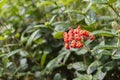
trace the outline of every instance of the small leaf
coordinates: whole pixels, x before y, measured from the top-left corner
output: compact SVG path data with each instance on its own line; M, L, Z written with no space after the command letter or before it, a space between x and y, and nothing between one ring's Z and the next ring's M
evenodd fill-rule
M54 38L59 39L63 38L63 32L61 31L59 32L54 32L53 35Z
M60 73L56 73L53 79L54 80L62 80L61 74Z
M54 15L51 19L49 23L51 24L54 20L57 15Z
M6 39L2 36L0 36L0 41L2 41Z
M47 53L43 53L42 57L41 58L41 67L43 67L45 63L47 55Z

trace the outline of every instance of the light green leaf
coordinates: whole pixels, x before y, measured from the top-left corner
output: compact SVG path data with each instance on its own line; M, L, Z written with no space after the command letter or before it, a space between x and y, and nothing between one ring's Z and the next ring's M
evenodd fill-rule
M43 67L45 63L47 57L47 53L43 53L43 54L41 58L41 64L40 62L41 66L42 67Z
M72 80L92 80L92 75L86 75L88 74L84 75L79 76L81 77L75 78Z
M54 15L51 19L49 23L51 24L54 20L57 15Z
M0 41L2 41L6 39L2 36L0 36Z
M108 0L109 3L113 3L117 1L118 0Z
M54 32L53 35L54 38L59 39L63 38L63 32L61 31L59 32Z
M116 34L111 32L102 30L100 30L92 32L93 35L98 35L103 36L112 37L116 36Z
M90 0L91 2L98 3L107 3L107 1L105 0Z
M83 14L80 10L65 10L64 13L72 13Z

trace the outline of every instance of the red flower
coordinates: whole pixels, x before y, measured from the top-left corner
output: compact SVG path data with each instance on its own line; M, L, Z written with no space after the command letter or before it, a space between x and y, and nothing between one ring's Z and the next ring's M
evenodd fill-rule
M77 41L76 43L76 47L79 48L83 47L83 43L81 41Z
M79 25L76 29L74 29L70 28L67 34L67 32L64 32L63 36L64 38L64 45L66 49L75 48L79 48L83 47L83 45L82 41L86 40L87 39L94 40L95 37L92 35L91 34L89 31L85 30L81 30Z
M94 35L90 36L90 38L88 39L93 40L96 38L93 36Z
M64 45L66 49L70 49L69 44L70 43L64 43Z

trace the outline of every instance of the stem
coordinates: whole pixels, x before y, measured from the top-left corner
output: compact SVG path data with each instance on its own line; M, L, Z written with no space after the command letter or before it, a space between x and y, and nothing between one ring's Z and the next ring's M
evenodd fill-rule
M85 65L86 68L86 57L87 56L83 55L83 61Z
M88 46L84 43L84 47L86 50L92 54L92 52Z
M113 5L108 2L109 3L107 3L110 8L115 12L118 17L120 17L119 13L113 6Z

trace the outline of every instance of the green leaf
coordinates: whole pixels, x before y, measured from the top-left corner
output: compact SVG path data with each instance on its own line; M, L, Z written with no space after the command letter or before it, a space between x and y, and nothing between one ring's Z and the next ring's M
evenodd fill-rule
M61 74L60 73L56 73L53 79L54 80L62 80Z
M89 51L84 48L80 48L82 49L78 49L78 50L74 52L78 55L82 55L87 53ZM88 40L84 43L87 45L88 45L93 41L89 40Z
M32 33L32 34L29 38L26 44L26 48L27 47L32 45L32 42L34 38L39 32L41 30L36 30L36 31Z
M41 58L41 67L43 67L45 63L47 57L47 53L43 53L42 57Z
M48 63L45 69L51 71L55 68L61 66L63 64L59 64L63 58L64 58L66 54L70 54L70 51L67 51L60 53L60 55L59 55Z
M64 13L72 13L83 14L80 10L65 10Z
M0 36L0 41L2 41L6 39L2 36Z
M51 19L49 23L50 25L52 23L57 15L54 15Z
M92 32L93 35L98 35L102 36L113 37L117 35L114 33L102 30L100 30Z
M117 64L113 61L111 61L107 62L107 63L103 65L102 71L105 72L112 70L116 65Z
M71 69L72 68L76 70L77 71L85 71L86 69L86 65L82 62L74 62L76 63L72 63L67 66L67 67Z
M112 59L120 59L120 54L116 54L112 56Z
M101 68L103 67L99 67L98 69L97 67L97 71L93 76L93 80L103 80L106 75L106 71L105 73L101 71Z
M55 26L55 31L59 31L57 32L62 31L66 31L64 30L69 29L67 28L71 26L70 23L66 22L63 22L59 21L61 22L56 22L51 25Z
M88 75L86 74L84 75L79 76L81 77L75 78L72 80L92 80L92 75Z
M64 58L63 60L63 64L65 64L68 59L70 55L70 53L67 53Z
M90 64L87 70L87 73L90 74L94 72L96 69L97 71L98 66L100 66L102 64L98 61L94 61L94 62Z
M88 25L90 25L96 22L96 14L91 10L90 9L86 15L85 19L85 23Z
M91 2L98 3L107 3L107 1L105 0L90 0Z
M117 49L117 46L107 45L99 45L95 47L94 46L93 51L94 51L98 49Z
M54 32L53 35L54 38L59 39L63 38L63 32L61 31L59 32Z
M21 49L16 49L18 50L13 50L13 51L8 53L7 56L8 57L10 57L16 54L17 53L21 52L23 50Z
M112 55L112 59L120 59L120 49L118 49L116 53Z
M118 0L108 0L109 3L113 3L117 1Z

